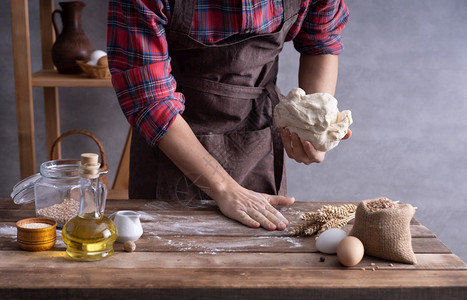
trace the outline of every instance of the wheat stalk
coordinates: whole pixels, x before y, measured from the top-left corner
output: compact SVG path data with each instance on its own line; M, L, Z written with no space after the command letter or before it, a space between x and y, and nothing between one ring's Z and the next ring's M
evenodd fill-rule
M347 224L351 220L355 217L356 205L348 203L341 206L324 205L321 208L314 212L307 212L300 216L303 221L301 224L293 228L290 233L292 235L304 235L309 236L315 234L318 236L326 230L333 228L341 228Z

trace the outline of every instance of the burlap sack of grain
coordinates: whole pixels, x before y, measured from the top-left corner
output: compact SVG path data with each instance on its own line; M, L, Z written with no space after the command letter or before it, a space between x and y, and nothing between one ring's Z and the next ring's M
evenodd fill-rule
M357 207L354 224L352 229L349 235L354 236L360 239L364 246L365 253L369 255L393 261L411 264L416 264L416 258L412 248L410 226L410 222L415 213L415 208L409 204L402 204L393 202L386 198L378 198L369 200L362 201ZM383 201L394 203L392 207L376 210L369 208L367 204L371 201ZM373 206L379 203L373 202Z

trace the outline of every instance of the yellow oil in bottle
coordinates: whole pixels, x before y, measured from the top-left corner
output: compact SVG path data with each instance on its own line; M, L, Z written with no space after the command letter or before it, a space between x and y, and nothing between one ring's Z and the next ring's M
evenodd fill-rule
M93 153L84 153L81 155L80 172L80 210L77 216L68 221L62 229L62 238L67 247L66 254L74 260L83 261L93 261L100 260L109 256L113 253L113 245L117 237L117 230L114 222L103 214L105 206L107 187L99 182L99 178L100 174L99 170L98 155Z
M67 247L66 254L75 260L82 261L93 261L100 260L109 256L113 253L113 245L117 237L117 230L113 221L104 215L97 217L83 215L79 215L68 221L62 229L62 238Z

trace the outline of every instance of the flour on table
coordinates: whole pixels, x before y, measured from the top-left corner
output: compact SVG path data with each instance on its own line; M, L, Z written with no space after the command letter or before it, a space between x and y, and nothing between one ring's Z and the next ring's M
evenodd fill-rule
M57 229L56 236L56 241L55 248L67 248L67 245L63 242L62 237L62 231L61 229Z
M301 242L296 238L292 237L284 237L284 240L289 243L292 244L291 247L292 248L299 248L303 246Z
M17 228L15 226L3 225L1 226L0 227L0 236L16 236L17 234Z
M157 218L145 212L141 211L138 211L136 212L140 214L140 220L143 221L155 221L156 219Z
M11 238L13 242L17 240L17 230L16 226L3 225L1 226L0 227L0 236L7 236Z
M346 135L348 128L353 122L350 110L346 110L339 112L337 106L337 101L332 95L325 93L306 94L305 91L299 88L295 88L290 91L286 98L282 99L280 103L275 106L274 113L274 121L276 126L281 128L286 127L290 132L295 133L300 137L302 141L309 140L317 150L324 151L328 151L336 147L341 139Z

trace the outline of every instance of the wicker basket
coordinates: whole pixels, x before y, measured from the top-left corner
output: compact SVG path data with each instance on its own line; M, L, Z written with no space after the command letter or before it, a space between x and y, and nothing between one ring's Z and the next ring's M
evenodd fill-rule
M57 147L63 138L73 134L80 134L85 135L89 137L94 140L94 141L97 145L99 149L101 158L101 164L100 171L103 172L108 172L109 168L106 162L106 155L103 147L101 143L94 135L89 132L82 130L72 130L64 133L55 140L51 148L50 154L49 156L49 160L52 160L57 159L56 154ZM109 189L109 182L107 173L106 173L101 176L101 180Z
M101 79L110 78L111 76L110 71L107 65L92 65L86 64L86 62L82 60L77 60L76 62L79 66L84 72L84 73L90 77L95 78Z

